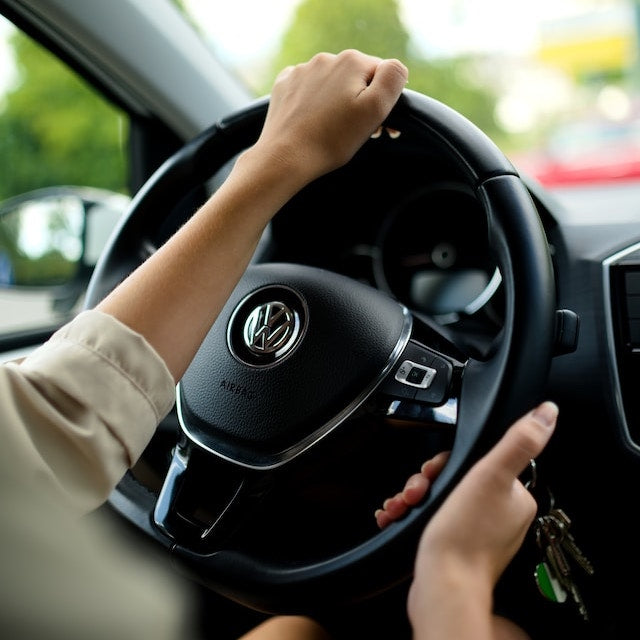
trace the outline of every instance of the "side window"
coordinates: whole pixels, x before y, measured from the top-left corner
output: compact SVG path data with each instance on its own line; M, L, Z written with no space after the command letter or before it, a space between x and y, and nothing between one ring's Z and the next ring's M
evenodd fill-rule
M93 267L113 227L129 203L127 154L129 130L129 117L52 54L0 16L0 339L19 332L52 329L78 310Z

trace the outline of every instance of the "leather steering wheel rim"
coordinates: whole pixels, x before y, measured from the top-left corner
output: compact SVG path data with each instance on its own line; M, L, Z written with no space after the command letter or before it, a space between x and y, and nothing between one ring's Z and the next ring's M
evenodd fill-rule
M555 291L552 265L544 230L531 197L511 163L485 134L454 110L433 99L406 89L385 124L401 131L415 131L460 168L482 204L488 220L490 241L502 274L506 303L504 326L492 356L483 362L470 358L464 362L454 443L448 464L434 484L427 498L403 519L355 547L305 566L254 557L236 550L221 548L206 554L154 525L159 504L155 497L141 489L127 476L109 499L114 508L170 550L191 573L218 592L252 608L273 613L312 612L320 599L325 607L356 601L377 594L410 577L416 544L427 521L469 467L514 420L540 400L551 361L554 335ZM133 199L128 212L112 236L92 276L84 307L92 308L140 262L141 247L149 229L159 226L158 212L168 210L205 181L257 138L266 114L269 99L264 97L209 128L167 160ZM240 286L225 321L248 293L272 284L269 268L257 265L248 269L249 284ZM288 272L276 267L275 282L280 283ZM400 316L389 313L398 323L397 335L403 333ZM392 355L395 360L383 359L390 367L396 366L399 354ZM268 453L258 458L257 466L271 459ZM366 305L387 304L379 297ZM187 441L199 438L187 429ZM174 459L173 472L182 463ZM251 466L251 457L240 461ZM296 281L293 290L305 284Z

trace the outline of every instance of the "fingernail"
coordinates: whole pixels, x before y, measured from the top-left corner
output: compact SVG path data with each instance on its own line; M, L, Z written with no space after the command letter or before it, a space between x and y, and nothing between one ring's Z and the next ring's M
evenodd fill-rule
M555 424L559 410L557 405L550 401L545 401L533 410L532 417L545 426L551 427Z

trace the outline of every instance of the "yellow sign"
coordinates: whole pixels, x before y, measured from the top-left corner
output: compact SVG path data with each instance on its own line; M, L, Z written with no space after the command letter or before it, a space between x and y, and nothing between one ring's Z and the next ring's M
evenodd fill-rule
M604 6L570 16L544 22L540 24L538 57L542 62L561 69L574 76L594 75L605 72L624 72L636 63L637 49L636 14L630 2L615 2Z
M574 76L579 76L601 72L620 71L627 69L633 64L636 54L636 48L635 39L630 35L625 34L611 35L600 36L594 35L576 39L568 37L563 41L559 40L542 44L538 51L538 58L545 63L560 68Z

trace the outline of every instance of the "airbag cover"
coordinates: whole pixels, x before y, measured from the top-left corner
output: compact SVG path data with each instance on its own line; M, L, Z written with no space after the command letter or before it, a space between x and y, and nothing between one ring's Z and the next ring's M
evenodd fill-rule
M302 265L269 263L250 266L210 331L178 387L179 413L182 427L190 438L214 453L249 466L274 466L305 442L321 436L335 417L373 388L394 357L405 332L406 314L403 306L374 288L332 272Z

